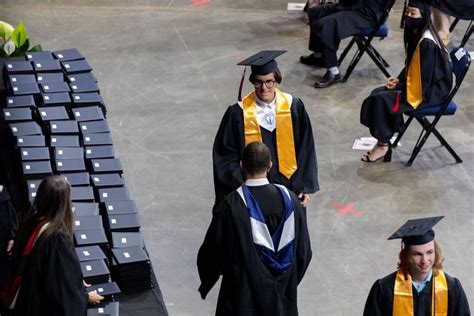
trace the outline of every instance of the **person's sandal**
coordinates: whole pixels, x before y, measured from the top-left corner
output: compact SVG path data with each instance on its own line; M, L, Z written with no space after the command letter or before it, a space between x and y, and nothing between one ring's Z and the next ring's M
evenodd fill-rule
M383 147L389 147L386 153L382 156L374 160L371 160L370 156L370 152L365 153L361 159L361 161L365 162L369 162L371 163L376 162L382 159L383 157L383 162L389 162L391 161L392 153L392 148L389 143L385 144L383 144L377 143L376 146Z

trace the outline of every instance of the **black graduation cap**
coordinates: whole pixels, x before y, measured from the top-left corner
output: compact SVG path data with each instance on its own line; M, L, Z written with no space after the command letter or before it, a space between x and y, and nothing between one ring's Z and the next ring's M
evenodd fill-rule
M87 316L97 316L106 315L115 316L119 316L119 302L110 302L110 303L103 305L95 306L97 307L87 309Z
M103 228L102 221L102 216L100 215L97 215L93 216L75 216L74 219L74 229L77 230L94 230Z
M104 119L103 111L97 106L92 106L90 107L78 108L74 109L73 114L76 120L79 122L87 121L100 120Z
M114 149L113 145L109 145L105 146L93 146L85 147L85 155L86 159L107 158L113 158L114 156Z
M112 159L92 159L92 171L95 173L108 173L115 172L122 173L123 170L122 165L119 159L118 158L114 158ZM87 148L86 150L86 159L87 157Z
M105 174L91 174L90 176L93 183L94 187L98 188L115 187L120 187L125 185L124 180L120 175L119 173L110 173Z
M77 121L73 120L62 120L58 121L49 121L49 130L51 134L78 134L79 131Z
M36 107L35 101L33 96L31 95L24 95L20 96L11 96L7 97L6 106L11 108L14 107Z
M87 106L100 105L99 106L103 104L103 100L99 93L95 92L89 92L85 93L72 93L72 99L75 107L82 107Z
M89 80L88 81L82 80L84 81L79 81L72 83L69 84L72 91L76 93L85 92L97 92L100 90L99 89L95 81Z
M126 247L137 246L144 247L144 240L143 236L141 232L113 232L111 233L112 237L112 240L113 248L121 248Z
M86 282L94 284L103 283L108 282L109 280L110 273L103 259L96 260L90 261L80 262L81 270Z
M61 61L61 64L64 70L68 75L71 74L79 73L90 72L92 69L88 62L84 59L80 60L70 61Z
M78 246L95 245L104 246L108 245L108 241L104 230L102 229L99 229L95 230L76 230L73 232L75 240L76 245ZM101 247L102 250L104 250L104 247Z
M138 232L141 225L137 213L127 213L129 214L109 215L108 222L111 231Z
M108 216L120 214L138 213L138 211L135 202L132 200L121 200L119 201L115 201L105 202L104 204L105 210Z
M409 220L403 225L394 233L388 238L389 240L393 239L397 239L401 238L405 246L416 245L422 245L427 243L433 240L435 235L432 227L438 223L445 216L440 216L434 217Z
M80 59L84 59L84 57L77 49L73 48L74 49L69 49L57 51L54 51L53 54L55 57L61 61L76 60Z
M27 121L29 122L11 123L10 122L9 127L13 135L16 136L37 135L41 135L42 133L41 127L34 121Z
M84 134L82 138L84 145L88 146L95 145L112 145L113 143L110 133L93 133L91 134ZM85 125L81 125L81 130L84 131L83 129Z
M5 63L5 66L7 73L13 74L11 73L33 73L33 68L30 62L25 60L26 61L10 61Z
M54 153L54 157L56 161L60 160L69 159L83 159L84 157L84 152L82 147L55 147L53 153Z
M97 295L98 294L102 296L109 297L116 294L120 294L121 293L120 289L116 283L114 282L108 282L110 283L105 283L101 284L93 285L90 287L86 288L87 293L88 292L97 291Z
M99 194L99 198L100 202L118 201L123 200L129 200L130 198L129 192L127 188L124 186L125 187L111 188L98 189Z
M287 51L275 50L263 50L253 55L238 63L237 65L250 66L253 74L260 75L266 75L270 73L276 69L278 65L275 59ZM242 101L241 95L243 83L245 76L245 70L244 70L241 81L239 89L239 101Z
M31 84L35 84L37 83L35 75L31 74L13 74L9 76L9 82L11 86L21 84L27 84L27 83Z
M45 160L47 161L33 161L23 162L22 165L23 174L27 180L36 179L41 179L52 174L52 170L50 160Z
M55 163L55 168L58 173L67 172L78 172L85 171L86 169L83 156L82 158L76 159L57 159Z
M97 82L97 80L93 74L91 73L93 72L85 72L87 73L83 73L68 75L67 78L70 83L72 83L86 81L92 81Z
M73 201L92 202L94 201L94 197L93 188L89 186L71 186L71 200Z

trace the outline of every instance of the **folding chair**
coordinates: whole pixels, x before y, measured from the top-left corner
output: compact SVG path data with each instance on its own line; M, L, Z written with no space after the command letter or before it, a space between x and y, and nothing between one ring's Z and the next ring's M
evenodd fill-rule
M391 76L386 69L390 65L372 45L372 40L376 37L383 41L388 35L388 28L386 21L391 9L395 2L395 0L389 0L387 5L380 19L379 19L374 27L369 27L361 32L353 36L350 42L346 47L339 58L338 65L341 65L346 56L354 45L356 43L358 48L351 61L341 82L346 82L355 68L365 51L373 61L387 78Z
M410 158L406 164L406 165L410 167L432 132L444 147L445 147L458 163L462 163L462 160L442 136L436 128L436 125L442 116L451 115L455 114L457 106L453 99L459 88L469 68L471 61L469 53L462 47L453 49L450 53L453 67L453 72L455 76L455 84L445 101L441 104L436 106L424 108L406 113L409 117L406 123L406 127L404 131L400 132L393 144L392 147L396 147L411 123L415 119L419 122L422 127L422 130L414 148ZM431 123L426 117L429 116L435 116Z

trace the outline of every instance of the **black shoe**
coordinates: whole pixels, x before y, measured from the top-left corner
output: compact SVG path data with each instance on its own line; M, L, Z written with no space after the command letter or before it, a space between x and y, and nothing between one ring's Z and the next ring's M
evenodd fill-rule
M315 88L325 88L330 86L335 83L339 82L341 79L341 74L334 75L331 71L328 70L325 74L321 80L317 81L316 82L314 85Z
M324 64L323 59L320 57L315 57L314 54L309 54L311 55L304 56L300 56L300 62L306 65L308 65L318 67L325 67Z

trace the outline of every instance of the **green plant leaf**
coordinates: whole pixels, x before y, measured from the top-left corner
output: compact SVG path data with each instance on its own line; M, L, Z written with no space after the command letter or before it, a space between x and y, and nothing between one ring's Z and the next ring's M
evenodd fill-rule
M20 48L19 47L23 46L27 39L27 33L25 25L20 21L13 31L12 35L12 39L16 46L16 47Z
M36 45L28 50L28 52L39 52L43 51L41 45L39 44L37 45Z
M12 33L14 30L13 26L5 22L1 21L0 22L0 38L4 40L5 42L11 37Z
M7 56L9 56L14 53L16 48L15 45L11 39L10 38L4 45L3 49Z

